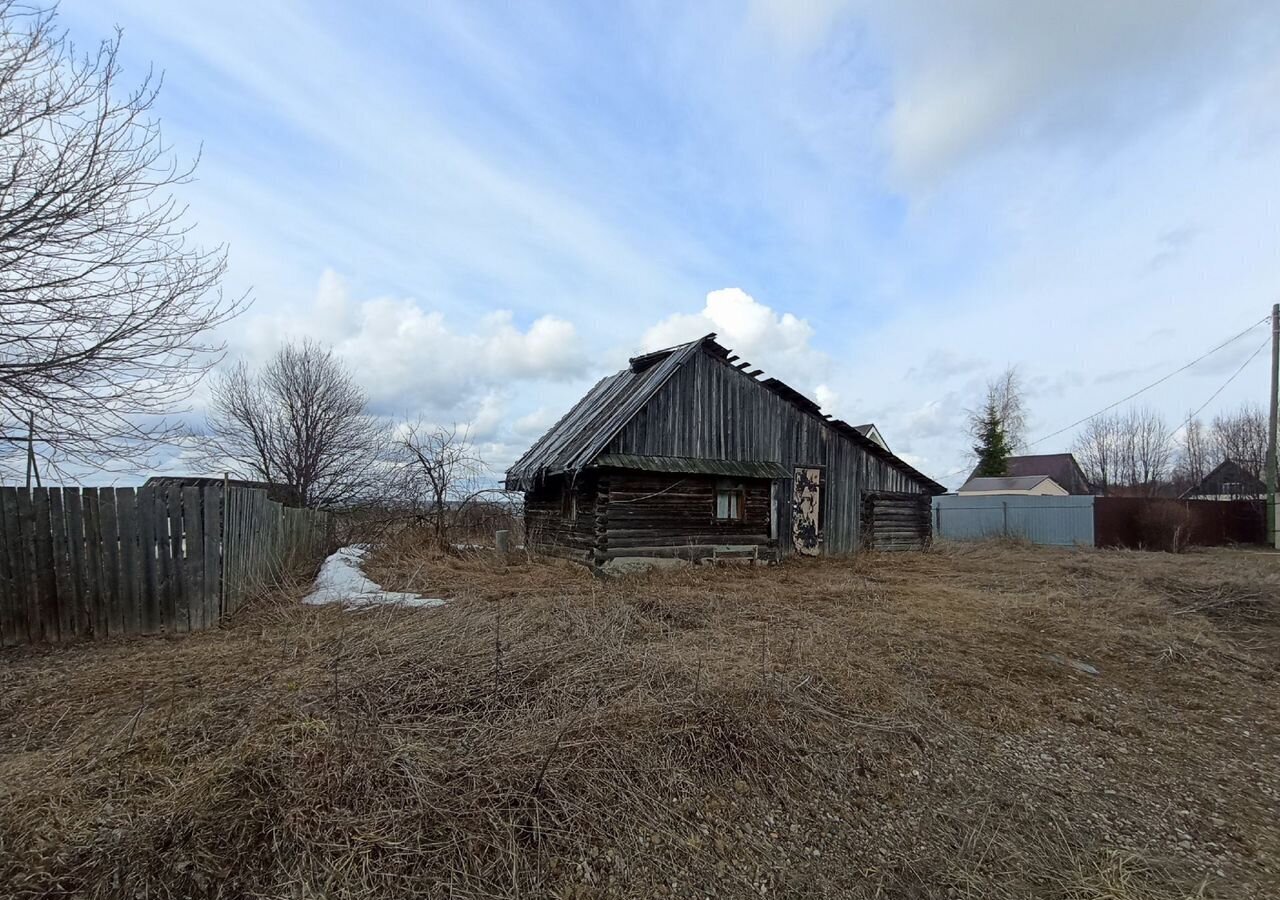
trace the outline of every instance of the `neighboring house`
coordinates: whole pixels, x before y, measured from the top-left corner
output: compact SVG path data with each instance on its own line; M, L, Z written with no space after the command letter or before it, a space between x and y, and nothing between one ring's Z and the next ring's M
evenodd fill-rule
M874 423L853 426L858 433L868 438L886 450L890 449L886 441Z
M1071 452L1070 453L1012 456L1008 458L1006 476L1013 477L1046 476L1052 479L1070 495L1089 495L1096 492ZM977 470L970 474L970 479L977 477Z
M1055 496L1068 496L1068 491L1051 478L1044 476L985 477L971 477L956 493L969 496L992 495Z
M850 554L866 541L876 546L921 546L929 536L929 499L945 489L848 424L823 416L818 405L776 379L763 379L710 335L686 344L633 358L627 368L599 382L507 471L506 488L525 492L526 530L530 547L599 566L615 558L657 556L699 559L743 550L760 556Z
M1182 494L1181 499L1223 500L1256 499L1264 497L1267 492L1266 484L1234 460L1226 459L1207 475L1199 483Z
M297 492L292 486L262 481L229 478L225 480L225 484L229 487L259 489L266 491L268 499L290 507L301 507ZM149 487L173 486L180 487L219 487L224 484L224 478L220 477L181 475L183 476L153 476L147 479L144 486Z

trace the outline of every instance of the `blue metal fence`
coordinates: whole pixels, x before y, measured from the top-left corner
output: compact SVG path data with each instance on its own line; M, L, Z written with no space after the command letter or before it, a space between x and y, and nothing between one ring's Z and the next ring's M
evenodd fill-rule
M1036 496L1002 495L966 496L950 494L933 498L934 537L955 540L972 540L1003 536L1020 537L1038 544L1070 546L1079 545L1093 546L1095 541L1094 524L1094 496Z

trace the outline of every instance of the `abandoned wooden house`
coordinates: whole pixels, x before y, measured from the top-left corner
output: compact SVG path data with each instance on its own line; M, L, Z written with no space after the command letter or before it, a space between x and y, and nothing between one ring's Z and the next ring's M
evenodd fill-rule
M946 490L851 425L824 415L816 403L774 378L760 379L761 373L720 345L712 334L686 344L632 358L629 367L599 382L507 471L506 487L525 492L526 540L533 549L599 566L618 558L660 556L699 559L737 555L773 559L789 553L846 555L860 548L897 549L920 548L930 539L930 498Z

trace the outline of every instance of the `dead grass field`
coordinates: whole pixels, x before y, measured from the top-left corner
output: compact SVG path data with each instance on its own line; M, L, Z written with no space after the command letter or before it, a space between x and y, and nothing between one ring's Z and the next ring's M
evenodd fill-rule
M8 897L708 897L1063 898L1275 897L1280 888L1280 556L1238 550L1174 555L976 545L765 568L695 569L600 582L570 564L522 560L510 565L424 555L405 545L380 551L369 573L388 587L454 598L442 609L346 611L297 605L300 588L284 588L216 633L0 654L0 895Z

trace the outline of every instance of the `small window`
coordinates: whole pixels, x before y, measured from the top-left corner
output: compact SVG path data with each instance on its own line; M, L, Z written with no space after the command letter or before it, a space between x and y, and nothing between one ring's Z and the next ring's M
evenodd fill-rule
M1231 495L1238 495L1243 493L1243 483L1239 482L1224 482L1222 486L1222 492Z
M745 498L745 493L741 485L724 480L719 480L716 486L716 499L715 516L718 521L741 521L743 517L743 510Z

